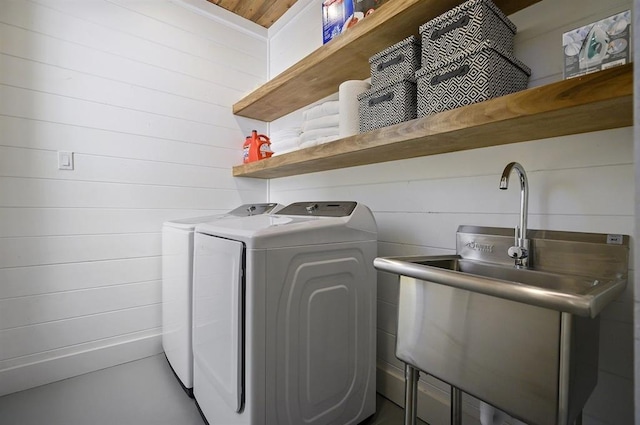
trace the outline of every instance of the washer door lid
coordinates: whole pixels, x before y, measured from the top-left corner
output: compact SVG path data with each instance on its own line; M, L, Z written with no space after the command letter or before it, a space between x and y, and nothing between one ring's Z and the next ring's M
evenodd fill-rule
M242 412L244 401L244 372L243 289L243 255L244 246L242 242L204 235L196 233L196 268L198 275L194 283L194 305L193 328L194 360L198 362L207 380L214 386L222 399L236 412Z

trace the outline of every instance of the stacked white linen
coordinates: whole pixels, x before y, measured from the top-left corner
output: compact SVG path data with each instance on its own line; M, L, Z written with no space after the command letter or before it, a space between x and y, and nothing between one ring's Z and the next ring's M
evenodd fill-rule
M303 111L303 119L302 132L300 138L300 147L304 148L332 141L339 138L339 101L328 101Z
M274 152L272 156L274 156L290 152L299 149L301 140L300 135L302 130L298 127L292 127L272 132L270 137L271 149Z

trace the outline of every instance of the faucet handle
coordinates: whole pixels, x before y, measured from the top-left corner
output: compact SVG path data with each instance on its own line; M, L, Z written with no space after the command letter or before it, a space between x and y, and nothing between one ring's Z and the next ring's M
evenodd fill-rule
M516 259L523 259L528 257L528 251L526 248L517 246L512 246L508 249L508 253L509 257Z
M518 225L516 225L515 230L514 241L514 245L520 245L520 243L519 241L527 237L523 234L520 226Z

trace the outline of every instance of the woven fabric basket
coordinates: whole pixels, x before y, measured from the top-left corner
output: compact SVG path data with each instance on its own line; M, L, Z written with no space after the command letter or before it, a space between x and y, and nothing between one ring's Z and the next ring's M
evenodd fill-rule
M422 68L416 73L418 92L418 118L455 108L472 104L526 89L531 72L529 68L510 54L491 41L485 41L471 50L462 53L438 64L433 68Z
M369 60L371 71L371 83L374 88L379 88L387 86L393 82L405 77L413 77L416 71L420 68L421 48L419 38L415 36L411 36L403 40L372 56Z
M416 81L411 77L394 82L385 87L370 90L358 95L359 109L359 129L361 133L384 127L413 119L417 117L417 104L416 100L417 92Z
M443 60L462 51L470 49L486 40L491 40L497 45L509 52L513 50L513 39L517 31L516 27L500 9L490 0L470 0L424 24L419 27L422 44L421 64L423 68L430 68L435 63Z

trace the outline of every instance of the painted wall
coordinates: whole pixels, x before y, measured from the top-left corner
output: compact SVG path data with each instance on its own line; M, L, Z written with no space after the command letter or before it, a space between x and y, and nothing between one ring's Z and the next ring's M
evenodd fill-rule
M230 106L243 94L267 81L267 31L201 0L169 1L96 0L92 1L0 0L0 252L0 395L161 352L160 337L161 223L166 220L227 211L244 202L265 202L267 194L265 181L231 178L231 166L241 162L241 147L245 134L254 126L263 131L267 125L233 117ZM75 171L57 170L57 151L74 151Z
M635 297L634 320L635 328L634 333L635 339L634 343L635 351L634 361L635 369L634 378L635 376L635 395L634 399L635 409L635 423L640 423L640 276L636 275L635 282ZM636 67L634 69L634 156L635 164L640 164L640 68ZM635 232L636 240L640 232L640 186L636 183L640 181L640 170L636 165L635 170ZM634 40L640 40L640 0L634 0ZM640 45L636 42L634 45L634 58L640 57ZM640 252L636 250L634 259L637 264L640 259Z
M497 189L503 167L510 161L518 161L527 169L530 189L530 228L591 232L634 234L634 185L633 132L631 127L614 130L468 151L270 180L269 200L284 203L303 200L358 200L373 209L379 228L379 256L455 253L455 231L460 224L512 227L516 225L519 208L519 190L511 189L505 192ZM544 0L510 17L520 29L516 39L516 56L532 68L531 87L562 79L561 33L631 7L631 1ZM633 285L629 285L627 291L602 314L599 383L585 410L585 424L599 425L631 424L634 418L633 349ZM397 307L397 282L391 275L378 273L378 391L402 405L402 365L394 356ZM289 40L296 39L309 28L318 28L319 14L302 12L280 27L278 34L269 33L272 76L281 70L281 63L293 63L319 46L309 43L305 52L298 52L297 57L283 59ZM431 424L448 424L448 385L431 378L422 378L419 415ZM478 423L477 401L467 396L464 400L465 423ZM272 123L272 129L291 125L302 116L299 111ZM632 265L629 276L634 277Z
M530 225L535 228L634 234L632 129L628 128L273 180L231 179L230 166L240 162L240 144L250 128L265 129L266 125L231 116L231 104L266 80L268 66L272 77L319 46L319 17L312 0L300 0L288 17L270 29L267 49L266 32L201 0L98 0L92 1L0 0L0 321L0 395L160 352L160 224L169 219L226 211L240 203L270 200L285 203L307 199L355 199L373 208L380 230L379 255L453 252L458 224L513 226L517 219L518 192L497 190L498 177L507 161L518 160L527 168L531 186ZM546 0L511 17L520 29L515 53L533 69L532 86L560 79L560 32L630 7L630 0L567 0L561 3ZM633 286L603 314L600 383L586 409L586 424L620 424L633 422ZM397 285L391 276L379 274L378 313L379 391L401 403L401 364L393 357ZM421 415L435 424L447 422L447 385L429 377L422 382ZM75 151L75 171L57 171L58 150ZM467 418L477 415L475 400L464 399ZM271 126L300 118L297 113ZM290 49L292 39L306 41Z

